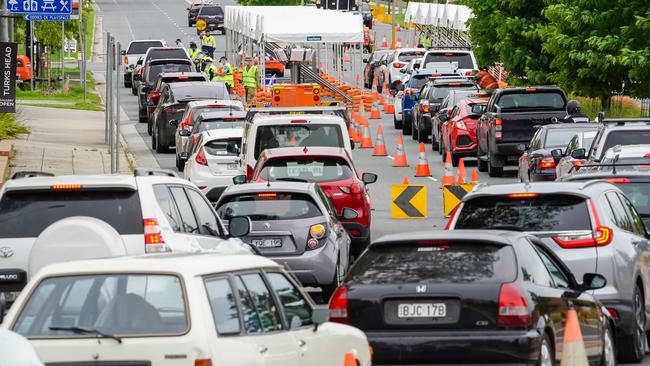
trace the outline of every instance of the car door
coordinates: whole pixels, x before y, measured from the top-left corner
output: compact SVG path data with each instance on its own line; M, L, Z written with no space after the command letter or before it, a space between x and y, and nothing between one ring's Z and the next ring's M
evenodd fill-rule
M282 321L279 306L259 271L246 273L238 274L232 278L237 300L240 306L243 331L255 346L257 352L261 357L265 366L301 366L297 344L286 323Z
M210 249L215 248L218 244L222 243L225 236L223 232L223 228L213 208L204 196L196 189L189 187L184 187L198 223L198 230L194 234L201 247Z
M169 185L168 188L171 195L178 209L180 220L179 227L179 231L176 232L176 236L187 242L192 243L196 248L209 249L209 246L205 247L199 239L200 225L195 215L191 204L183 186L179 185Z
M154 195L164 217L159 217L161 236L173 251L194 251L200 248L199 244L193 237L186 235L183 225L184 225L178 206L170 191L170 187L165 184L155 184L153 188ZM165 221L167 224L163 224Z
M442 123L441 132L441 138L445 147L447 151L453 151L451 140L451 132L453 128L453 125L457 118L460 112L460 108L458 106L454 106L449 117L446 121ZM442 156L445 156L444 151Z
M526 182L530 181L531 169L531 158L534 158L530 153L539 149L541 144L541 137L543 133L541 128L536 131L528 145L528 147L519 159L519 174L522 181Z

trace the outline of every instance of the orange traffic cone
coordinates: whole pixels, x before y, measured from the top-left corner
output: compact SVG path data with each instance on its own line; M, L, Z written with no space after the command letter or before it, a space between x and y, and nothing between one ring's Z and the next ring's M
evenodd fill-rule
M442 185L451 185L455 184L455 179L453 173L453 169L450 155L447 151L444 167L444 175L442 178Z
M355 143L361 143L361 136L360 125L357 123L355 123L355 128L354 135L352 138Z
M351 122L348 129L349 137L349 138L353 140L354 141L355 130L354 127L354 122Z
M376 89L377 83L376 79L373 79L373 81L371 87L373 98L375 101L379 99L379 94L377 91L377 87Z
M395 30L398 32L401 31L401 28L400 24L396 24Z
M398 37L397 39L396 48L402 48L402 42L401 38Z
M372 103L372 107L370 115L370 119L381 119L381 117L379 109L376 101Z
M394 102L392 94L388 93L388 99L386 105L386 113L389 114L394 114L395 112L394 106Z
M382 40L381 47L388 47L388 44L386 34L384 33Z
M364 123L363 132L360 148L364 149L365 148L373 148L372 139L370 134L369 127L367 122Z
M393 167L408 167L408 165L404 149L403 141L403 137L401 133L399 133L397 138L396 151L396 152L394 156Z
M464 159L461 158L458 165L458 178L457 182L460 186L460 184L464 184L465 180L466 173L465 170Z
M425 148L424 143L420 142L420 148L418 160L418 166L417 164L416 169L415 176L418 177L427 177L431 176L426 156L426 152Z
M377 131L377 134L373 156L386 156L388 155L384 141L383 132L382 126L380 124Z
M578 316L574 308L568 310L566 321L562 354L561 366L585 366L589 365L579 323Z
M344 358L344 362L343 366L355 366L358 364L357 362L354 354L350 352L349 352L345 354Z
M476 184L478 184L478 173L477 168L475 168L472 170L471 179L471 183Z
M410 181L407 176L405 176L402 183L403 184L407 185L410 184Z

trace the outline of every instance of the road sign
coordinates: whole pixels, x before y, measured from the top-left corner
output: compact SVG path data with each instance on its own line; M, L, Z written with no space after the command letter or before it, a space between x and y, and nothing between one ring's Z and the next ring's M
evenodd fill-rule
M70 15L72 11L72 0L6 0L7 10L12 14L57 15ZM36 20L38 19L32 18L30 20ZM56 20L65 20L63 19L53 19ZM51 19L42 19L46 21Z
M411 184L396 184L391 186L391 217L394 219L423 219L427 217L427 208L426 185Z
M71 19L71 15L67 14L25 14L24 16L25 20L30 21L66 21Z
M0 50L3 61L0 67L0 73L2 80L2 90L0 93L0 113L15 113L16 89L16 77L17 55L17 44L8 42L0 42Z
M206 21L202 19L198 19L200 20L197 20L196 25L197 30L202 31L206 29L207 25Z
M458 184L450 185L443 185L443 211L445 217L449 217L453 211L460 203L463 197L468 193L472 191L475 186L475 183L466 183L468 184L456 185Z

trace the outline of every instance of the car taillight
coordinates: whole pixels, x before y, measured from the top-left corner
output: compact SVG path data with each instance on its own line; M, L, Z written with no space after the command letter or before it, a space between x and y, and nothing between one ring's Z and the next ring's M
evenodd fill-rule
M620 319L620 316L617 310L613 308L609 307L606 308L612 317L613 318L617 320Z
M465 74L465 76L472 76L473 71L467 71Z
M213 365L211 359L198 359L194 361L194 366L211 366Z
M495 124L495 140L498 141L502 141L503 137L502 133L503 121L501 118L496 118L495 121L494 126Z
M587 201L589 213L593 219L593 223L595 228L592 232L585 234L572 234L560 235L553 237L553 240L561 247L565 249L586 248L586 247L603 246L610 244L613 237L613 232L611 228L605 226L601 226L600 220L595 206L592 200L588 199Z
M429 102L426 102L422 104L422 109L424 113L429 113L430 111L430 107L428 103Z
M360 184L355 183L349 186L339 186L339 189L343 192L347 194L357 194L362 192L362 188Z
M129 64L128 60L128 56L124 56L123 61L124 65L128 65Z
M554 168L556 167L556 163L554 158L552 157L545 157L538 161L538 168L541 169L549 169Z
M501 285L499 296L498 307L497 324L501 326L530 326L532 322L532 318L525 298L519 288L513 283L506 283Z
M394 62L393 65L394 68L398 68L398 69L403 67L407 65L406 64L398 62Z
M329 302L330 321L340 323L347 324L349 323L348 312L347 289L343 284L336 289Z
M154 91L152 92L151 93L151 101L155 104L157 104L159 100L160 96L160 93L158 91Z
M608 178L610 179L605 179L609 182L615 184L625 184L630 183L630 179L628 178Z
M325 235L327 231L326 232L326 227L322 224L311 225L309 232L311 237L315 239L322 239Z
M179 129L187 129L190 127L190 123L193 111L191 109L186 119L182 121L179 127L181 128Z
M171 252L171 249L166 245L161 233L158 223L157 219L153 218L145 218L143 221L144 227L145 253L152 253Z
M460 204L456 206L456 207L453 211L447 223L443 229L447 231L451 229L451 226L459 212L463 204L461 202Z
M205 166L208 166L208 164L206 156L203 147L201 147L196 155L195 160L197 164Z

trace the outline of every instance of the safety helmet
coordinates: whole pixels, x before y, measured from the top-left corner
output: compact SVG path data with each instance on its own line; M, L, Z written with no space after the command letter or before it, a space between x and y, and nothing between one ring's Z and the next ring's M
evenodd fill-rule
M567 102L567 106L566 108L567 112L569 115L576 114L580 113L581 109L580 103L576 100L571 100Z

